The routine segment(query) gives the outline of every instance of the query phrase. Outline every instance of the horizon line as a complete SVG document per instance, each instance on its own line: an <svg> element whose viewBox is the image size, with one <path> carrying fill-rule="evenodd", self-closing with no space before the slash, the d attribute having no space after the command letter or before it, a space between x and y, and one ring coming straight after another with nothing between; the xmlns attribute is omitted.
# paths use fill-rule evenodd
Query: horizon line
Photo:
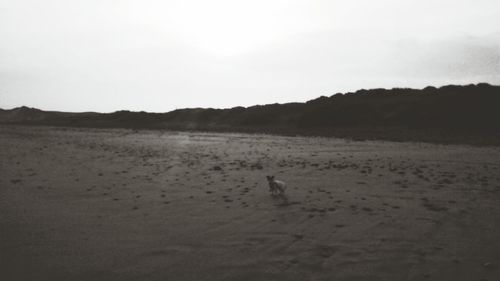
<svg viewBox="0 0 500 281"><path fill-rule="evenodd" d="M387 90L387 91L394 90L413 90L422 91L429 88L438 89L446 87L454 87L481 86L500 87L500 85L496 85L485 82L477 82L479 83L459 84L445 84L441 86L435 86L429 85L422 88L401 87L385 88L362 88L355 91L343 92L345 93L338 92L333 94L329 96L321 95L313 99L301 102L299 101L294 101L281 103L275 102L277 103L256 104L248 106L238 106L217 108L211 107L189 107L177 108L167 111L160 112L156 112L141 110L137 111L122 109L107 112L91 111L74 111L54 110L50 110L35 107L31 107L26 105L17 106L9 109L0 108L0 110L5 110L5 111L18 109L25 108L39 110L46 112L76 113L89 113L106 114L110 114L118 112L129 112L142 113L163 114L173 112L179 110L209 109L218 110L224 110L236 108L243 108L245 109L258 106L275 105L279 105L301 103L306 103L309 101L315 100L322 97L331 97L335 95L342 95L353 94L364 91Z"/></svg>

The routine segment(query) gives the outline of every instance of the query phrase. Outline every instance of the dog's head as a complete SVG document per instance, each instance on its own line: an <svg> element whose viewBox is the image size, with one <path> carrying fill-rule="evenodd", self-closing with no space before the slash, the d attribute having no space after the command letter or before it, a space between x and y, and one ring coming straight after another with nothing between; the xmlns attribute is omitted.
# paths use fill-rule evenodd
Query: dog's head
<svg viewBox="0 0 500 281"><path fill-rule="evenodd" d="M270 182L274 181L274 178L276 177L272 176L266 176L267 180Z"/></svg>

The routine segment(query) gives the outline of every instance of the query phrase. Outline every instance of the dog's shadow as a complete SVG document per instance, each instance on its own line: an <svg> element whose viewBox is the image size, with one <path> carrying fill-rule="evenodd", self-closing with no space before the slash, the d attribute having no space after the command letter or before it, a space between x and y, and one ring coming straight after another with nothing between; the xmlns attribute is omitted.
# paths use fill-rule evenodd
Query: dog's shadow
<svg viewBox="0 0 500 281"><path fill-rule="evenodd" d="M287 195L283 194L272 194L271 196L273 199L274 200L278 202L279 203L275 206L285 207L290 205L289 199Z"/></svg>

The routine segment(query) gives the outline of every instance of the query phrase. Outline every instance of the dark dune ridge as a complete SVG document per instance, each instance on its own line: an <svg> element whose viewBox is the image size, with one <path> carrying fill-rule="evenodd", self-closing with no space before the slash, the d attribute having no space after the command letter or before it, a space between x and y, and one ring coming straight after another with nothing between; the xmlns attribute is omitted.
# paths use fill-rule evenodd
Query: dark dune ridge
<svg viewBox="0 0 500 281"><path fill-rule="evenodd" d="M500 87L483 83L475 85L459 86L427 87L421 90L402 88L361 90L351 93L325 96L303 103L271 104L248 107L236 107L228 109L197 108L189 109L180 109L165 113L156 113L121 111L110 113L97 113L93 112L75 113L48 111L25 107L15 108L11 110L0 110L0 123L9 124L107 128L160 129L183 130L245 132L346 137L356 139L384 139L404 141L420 141L485 144L500 144Z"/></svg>

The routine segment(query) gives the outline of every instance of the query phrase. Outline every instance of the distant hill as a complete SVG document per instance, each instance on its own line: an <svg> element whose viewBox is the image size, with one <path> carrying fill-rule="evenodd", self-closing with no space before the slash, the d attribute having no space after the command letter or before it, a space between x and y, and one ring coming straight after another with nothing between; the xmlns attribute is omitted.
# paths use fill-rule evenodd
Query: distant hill
<svg viewBox="0 0 500 281"><path fill-rule="evenodd" d="M9 110L0 110L0 123L10 124L111 128L158 129L253 132L312 135L328 135L357 138L375 138L403 140L427 140L447 138L451 140L472 135L500 138L500 87L487 84L462 86L445 86L440 88L430 87L421 90L401 88L361 90L351 93L333 95L329 97L323 96L305 103L270 104L247 107L237 107L229 109L180 109L165 113L154 113L122 111L107 114L90 112L84 113L71 113L48 111L25 107L16 108Z"/></svg>

